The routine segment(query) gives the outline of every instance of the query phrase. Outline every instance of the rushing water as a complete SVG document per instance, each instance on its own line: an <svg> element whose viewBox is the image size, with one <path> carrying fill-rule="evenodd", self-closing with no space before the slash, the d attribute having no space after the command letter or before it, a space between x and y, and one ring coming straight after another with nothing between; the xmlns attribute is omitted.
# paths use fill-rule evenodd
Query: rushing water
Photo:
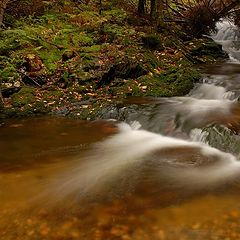
<svg viewBox="0 0 240 240"><path fill-rule="evenodd" d="M239 137L240 107L238 100L240 93L240 71L235 57L235 61L208 66L203 69L203 79L186 97L162 98L130 98L121 104L104 109L99 117L106 120L90 122L60 118L40 118L3 121L0 126L0 239L47 239L51 240L66 239L127 239L193 240L198 239L239 239L240 199L239 191L240 177L240 144ZM222 44L232 57L233 46L225 44L236 39L237 29L222 28L214 38Z"/></svg>

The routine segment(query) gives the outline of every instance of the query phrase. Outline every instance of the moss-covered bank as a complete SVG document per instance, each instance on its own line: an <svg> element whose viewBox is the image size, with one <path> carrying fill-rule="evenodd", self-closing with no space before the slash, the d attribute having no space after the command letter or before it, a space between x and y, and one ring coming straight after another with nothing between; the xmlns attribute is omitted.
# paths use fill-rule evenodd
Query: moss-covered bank
<svg viewBox="0 0 240 240"><path fill-rule="evenodd" d="M39 114L53 114L68 115L84 119L89 118L94 118L95 113L102 107L117 99L123 98L127 96L144 96L165 97L178 96L187 94L195 82L199 80L200 75L194 67L194 63L202 63L216 60L216 58L223 56L218 46L208 40L194 40L182 42L177 36L177 32L174 28L162 29L161 33L155 31L153 27L146 25L139 25L134 16L111 4L106 4L101 16L96 7L82 4L81 8L74 1L66 0L59 5L46 8L40 16L30 16L14 20L10 27L0 31L0 87L1 93L0 118L32 115Z"/></svg>

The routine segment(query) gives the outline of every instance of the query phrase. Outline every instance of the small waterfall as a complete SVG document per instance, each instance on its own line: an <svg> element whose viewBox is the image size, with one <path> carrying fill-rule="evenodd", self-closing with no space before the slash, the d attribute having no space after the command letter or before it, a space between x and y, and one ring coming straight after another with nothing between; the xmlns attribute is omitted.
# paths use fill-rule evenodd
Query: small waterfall
<svg viewBox="0 0 240 240"><path fill-rule="evenodd" d="M226 20L222 20L222 21L217 23L216 25L217 33L214 35L210 36L215 42L221 45L223 50L228 53L229 57L232 62L239 62L240 60L240 32L239 28L232 23Z"/></svg>
<svg viewBox="0 0 240 240"><path fill-rule="evenodd" d="M175 122L177 127L186 132L189 133L195 128L201 128L206 126L210 124L217 124L228 125L229 123L233 124L237 124L238 118L238 111L239 105L235 98L236 98L235 94L231 91L227 91L224 87L211 84L202 83L197 85L190 93L188 97L179 97L175 98L179 103L174 106L176 114Z"/></svg>
<svg viewBox="0 0 240 240"><path fill-rule="evenodd" d="M218 22L217 23L216 25L217 33L211 37L216 41L220 41L218 42L225 41L236 41L240 40L240 32L237 26L236 26L232 23L231 22L226 20L223 20Z"/></svg>
<svg viewBox="0 0 240 240"><path fill-rule="evenodd" d="M215 189L227 184L233 184L240 181L240 163L235 156L229 153L240 149L235 145L233 150L220 143L226 135L231 141L233 132L238 133L238 125L240 121L240 107L237 101L238 95L223 86L223 78L217 78L211 79L206 77L201 84L197 84L193 90L185 97L162 98L146 100L139 104L127 104L120 107L114 106L105 110L104 116L129 123L135 120L134 127L124 122L118 125L119 132L111 137L93 146L93 148L80 165L76 160L76 165L66 173L61 176L50 189L59 200L72 196L77 199L94 198L109 196L120 196L133 191L140 185L152 184L158 193L158 186L179 187L186 190L202 190ZM217 42L222 45L224 50L228 52L231 58L240 59L237 47L240 36L240 31L234 26L224 21L217 24L218 33L211 37ZM222 126L223 130L216 127L216 125ZM217 145L212 141L217 138Z"/></svg>
<svg viewBox="0 0 240 240"><path fill-rule="evenodd" d="M227 99L231 100L233 96L233 92L229 91L225 91L227 90L222 86L217 86L213 84L203 83L196 85L196 87L191 91L189 95L194 98L201 99L216 99L220 100Z"/></svg>

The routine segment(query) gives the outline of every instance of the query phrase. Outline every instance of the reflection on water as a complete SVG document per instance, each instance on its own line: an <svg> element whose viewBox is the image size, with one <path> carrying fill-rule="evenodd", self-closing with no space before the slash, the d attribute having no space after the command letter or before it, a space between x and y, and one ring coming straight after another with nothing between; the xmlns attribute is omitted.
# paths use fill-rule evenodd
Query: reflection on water
<svg viewBox="0 0 240 240"><path fill-rule="evenodd" d="M101 140L103 138L114 131L112 128L111 124L103 123L100 121L91 123L80 121L74 121L66 119L56 118L58 119L50 118L40 118L34 119L10 120L2 124L0 128L0 170L10 170L13 168L25 168L36 163L38 164L42 162L57 161L62 155L71 156L71 154L79 154L79 151L85 148L90 143Z"/></svg>
<svg viewBox="0 0 240 240"><path fill-rule="evenodd" d="M208 166L198 170L198 165L205 165L205 161L216 163L223 161L223 169L226 173L225 163L235 162L234 157L201 144L166 137L140 130L132 130L127 126L123 127L122 133L118 133L114 122L107 122L101 121L92 123L66 119L42 118L38 119L15 120L7 121L1 128L0 215L0 239L67 239L167 239L171 240L184 239L236 239L240 236L237 230L237 221L240 214L240 195L236 194L238 187L235 183L235 179L224 178L223 172L217 176L219 180L224 179L217 187L209 187ZM214 171L219 171L220 165L216 164L217 168L211 168L209 173L214 178ZM88 189L83 198L83 186L87 185ZM202 181L191 178L195 176L202 177ZM209 150L199 151L202 147ZM232 174L238 168L232 168ZM201 182L199 189L196 185ZM235 235L231 238L232 231Z"/></svg>

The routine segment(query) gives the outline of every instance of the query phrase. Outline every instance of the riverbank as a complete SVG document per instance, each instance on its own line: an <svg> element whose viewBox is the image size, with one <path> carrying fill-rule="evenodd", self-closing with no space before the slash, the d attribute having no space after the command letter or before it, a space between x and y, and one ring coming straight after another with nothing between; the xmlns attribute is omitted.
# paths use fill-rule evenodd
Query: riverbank
<svg viewBox="0 0 240 240"><path fill-rule="evenodd" d="M63 6L51 6L39 16L31 16L14 20L12 25L0 31L0 87L1 91L0 112L0 118L23 117L34 115L50 114L73 117L83 119L94 119L101 108L129 96L145 96L162 97L181 96L187 94L201 77L195 65L214 62L218 59L224 57L220 47L208 39L192 39L182 32L177 26L170 24L158 30L150 24L149 20L137 17L132 12L127 12L121 8L110 4L106 5L100 16L97 7L84 4L77 5L70 1L65 1Z"/></svg>

